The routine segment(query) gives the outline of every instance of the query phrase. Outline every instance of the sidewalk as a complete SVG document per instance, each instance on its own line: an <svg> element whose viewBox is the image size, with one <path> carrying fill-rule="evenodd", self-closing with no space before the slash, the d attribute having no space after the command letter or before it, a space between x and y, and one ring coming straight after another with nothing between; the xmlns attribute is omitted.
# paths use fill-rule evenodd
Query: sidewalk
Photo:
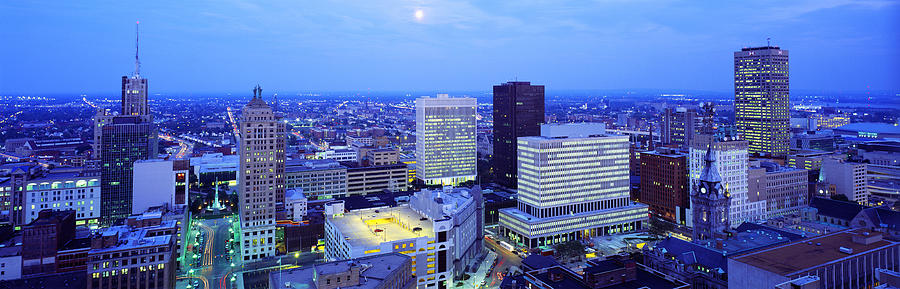
<svg viewBox="0 0 900 289"><path fill-rule="evenodd" d="M471 276L468 280L463 281L463 286L459 287L454 287L461 289L474 289L481 288L480 285L484 280L486 275L491 269L492 264L497 257L497 253L489 251L483 262L479 266L476 272L468 274ZM456 286L455 282L453 285Z"/></svg>

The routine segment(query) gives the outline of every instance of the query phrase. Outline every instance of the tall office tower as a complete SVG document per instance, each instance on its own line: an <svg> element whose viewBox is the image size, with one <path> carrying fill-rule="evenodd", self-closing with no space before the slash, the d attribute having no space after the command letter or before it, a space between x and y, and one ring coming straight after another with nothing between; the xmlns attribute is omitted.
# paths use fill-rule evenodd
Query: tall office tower
<svg viewBox="0 0 900 289"><path fill-rule="evenodd" d="M698 185L696 189L691 191L691 204L693 211L693 240L696 242L713 239L724 239L726 236L726 231L730 228L729 224L730 195L726 186L722 184L722 178L719 174L716 164L717 160L711 147L706 152L702 174L698 180Z"/></svg>
<svg viewBox="0 0 900 289"><path fill-rule="evenodd" d="M508 82L493 87L493 144L492 165L496 183L511 188L516 188L517 165L516 152L517 145L516 141L518 137L533 136L540 136L540 125L544 122L545 106L544 85L533 85L529 82Z"/></svg>
<svg viewBox="0 0 900 289"><path fill-rule="evenodd" d="M786 156L789 151L790 129L789 100L789 76L788 51L775 46L744 48L740 51L734 52L735 122L738 130L749 143L749 152L769 156Z"/></svg>
<svg viewBox="0 0 900 289"><path fill-rule="evenodd" d="M133 188L133 166L135 161L155 158L157 154L158 138L157 128L151 123L147 122L140 116L115 116L108 124L101 126L101 197L100 208L101 224L105 226L113 225L129 216L132 212Z"/></svg>
<svg viewBox="0 0 900 289"><path fill-rule="evenodd" d="M748 169L749 163L748 152L748 141L735 138L724 138L718 139L711 135L700 134L695 137L689 151L689 175L692 191L699 189L699 180L704 168L706 151L711 148L716 158L718 173L722 178L722 182L731 195L730 220L733 226L737 226L746 221L758 220L765 216L765 201L750 202L748 194Z"/></svg>
<svg viewBox="0 0 900 289"><path fill-rule="evenodd" d="M417 177L427 185L455 185L463 182L475 180L477 172L476 167L477 149L476 142L476 98L451 98L446 94L438 94L436 98L428 97L416 98L416 161Z"/></svg>
<svg viewBox="0 0 900 289"><path fill-rule="evenodd" d="M141 116L146 120L150 120L150 113L148 103L148 80L140 76L139 45L139 37L136 37L136 48L134 74L130 77L126 76L122 76L122 96L121 100L122 106L122 115L128 115Z"/></svg>
<svg viewBox="0 0 900 289"><path fill-rule="evenodd" d="M239 194L241 226L241 245L243 260L250 261L275 255L275 219L276 203L283 202L284 192L284 162L285 158L284 145L284 125L261 97L263 91L258 85L253 91L255 96L243 109L240 123L241 141L240 145Z"/></svg>
<svg viewBox="0 0 900 289"><path fill-rule="evenodd" d="M688 147L692 138L698 133L701 125L696 109L679 107L677 108L665 108L663 116L663 120L660 127L662 144L673 144L683 148Z"/></svg>
<svg viewBox="0 0 900 289"><path fill-rule="evenodd" d="M499 209L500 230L501 235L511 240L521 247L531 248L598 236L642 229L648 219L648 206L630 201L629 172L629 136L607 135L603 124L584 123L580 124L543 125L541 136L518 138L518 204L516 208Z"/></svg>

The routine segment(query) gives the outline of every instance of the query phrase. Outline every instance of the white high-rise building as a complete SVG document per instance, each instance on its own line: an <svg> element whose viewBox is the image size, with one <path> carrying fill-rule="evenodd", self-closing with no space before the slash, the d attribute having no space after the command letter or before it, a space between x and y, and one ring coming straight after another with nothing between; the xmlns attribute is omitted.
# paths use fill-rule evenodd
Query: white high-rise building
<svg viewBox="0 0 900 289"><path fill-rule="evenodd" d="M515 242L518 246L530 248L567 242L573 240L637 230L641 229L648 220L648 206L630 201L629 196L629 136L607 135L603 124L567 124L563 125L542 125L541 136L518 138L518 208L500 209L499 214L501 235Z"/></svg>
<svg viewBox="0 0 900 289"><path fill-rule="evenodd" d="M275 219L276 203L284 200L284 123L280 122L270 106L261 99L261 89L257 86L254 90L254 98L243 108L240 124L240 167L238 173L241 231L241 249L244 262L272 256L275 254Z"/></svg>
<svg viewBox="0 0 900 289"><path fill-rule="evenodd" d="M453 185L468 181L475 180L477 173L476 167L477 157L476 132L476 98L451 98L445 94L438 94L436 98L428 97L416 98L416 161L417 177L427 185Z"/></svg>
<svg viewBox="0 0 900 289"><path fill-rule="evenodd" d="M748 167L749 161L747 141L738 139L724 139L712 142L713 136L709 135L698 135L692 142L689 158L689 176L692 192L696 187L705 163L704 158L711 142L718 173L722 179L722 184L731 196L731 205L729 209L731 226L735 227L746 221L758 220L764 218L766 214L766 204L764 200L751 202L748 195Z"/></svg>

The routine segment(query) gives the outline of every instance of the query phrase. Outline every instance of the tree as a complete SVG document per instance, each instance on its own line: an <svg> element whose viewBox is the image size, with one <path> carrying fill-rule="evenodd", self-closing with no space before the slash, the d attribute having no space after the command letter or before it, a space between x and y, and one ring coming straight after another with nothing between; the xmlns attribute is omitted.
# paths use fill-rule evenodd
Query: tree
<svg viewBox="0 0 900 289"><path fill-rule="evenodd" d="M556 252L561 259L566 260L573 258L579 258L585 254L585 247L580 241L576 240L571 240L564 243L557 244L554 248Z"/></svg>

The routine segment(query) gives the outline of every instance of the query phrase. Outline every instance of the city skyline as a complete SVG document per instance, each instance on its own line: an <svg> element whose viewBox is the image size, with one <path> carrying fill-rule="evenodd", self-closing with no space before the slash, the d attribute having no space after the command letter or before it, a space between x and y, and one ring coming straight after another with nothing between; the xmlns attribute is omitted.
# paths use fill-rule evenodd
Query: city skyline
<svg viewBox="0 0 900 289"><path fill-rule="evenodd" d="M539 82L551 89L656 89L730 91L732 82L728 75L731 52L744 47L766 45L766 39L793 51L792 80L794 89L826 91L875 91L900 89L896 68L900 59L894 49L900 41L893 31L900 5L892 1L832 1L738 4L682 4L666 1L647 3L602 2L589 4L567 3L544 5L529 2L511 7L500 4L445 3L440 1L427 4L399 1L393 5L316 3L313 7L235 2L214 6L201 3L175 10L162 3L145 6L73 4L4 4L0 17L19 29L0 29L0 36L19 44L0 48L0 72L0 94L114 93L117 79L131 70L135 21L142 21L142 75L155 80L153 93L228 93L246 95L245 88L261 79L272 92L319 91L487 90L494 83L521 79ZM40 81L48 73L68 75L49 88ZM90 16L98 13L115 15L98 19ZM245 67L264 68L246 71Z"/></svg>

